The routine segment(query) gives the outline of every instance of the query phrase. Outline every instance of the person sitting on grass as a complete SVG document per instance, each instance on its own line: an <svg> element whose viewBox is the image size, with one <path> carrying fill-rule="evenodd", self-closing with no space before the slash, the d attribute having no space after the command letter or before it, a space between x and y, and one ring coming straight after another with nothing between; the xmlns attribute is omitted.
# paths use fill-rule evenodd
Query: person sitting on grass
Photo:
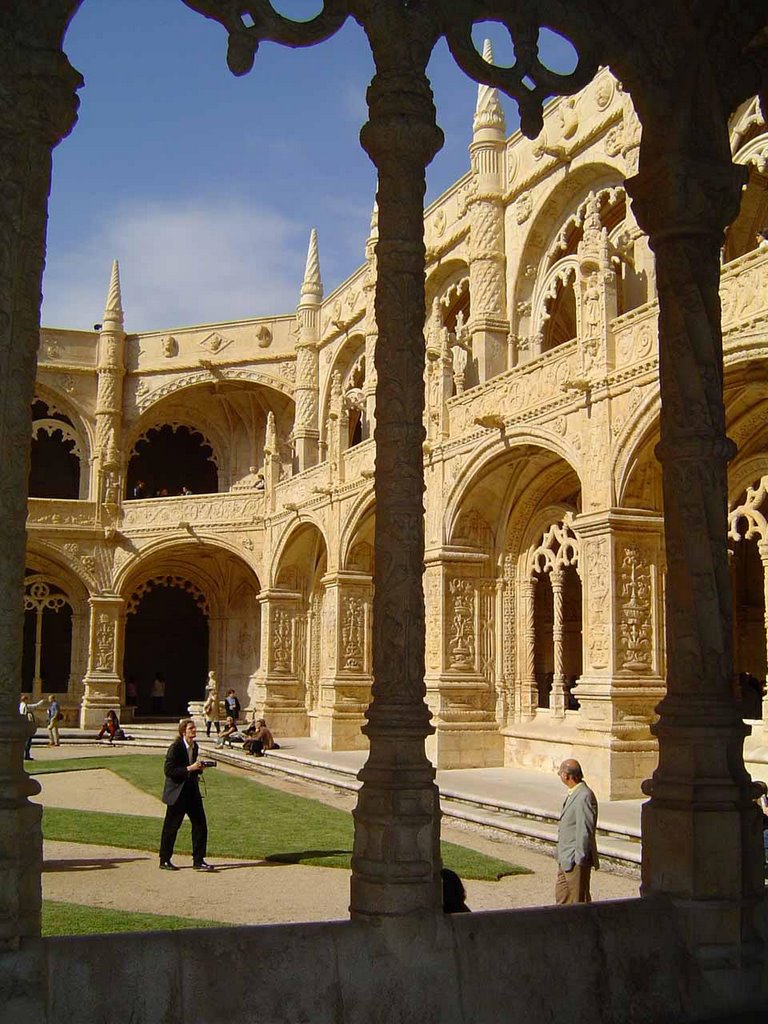
<svg viewBox="0 0 768 1024"><path fill-rule="evenodd" d="M242 736L239 731L233 715L227 715L222 732L216 742L216 747L222 747L226 744L231 747L233 744L233 739L238 740L242 740Z"/></svg>
<svg viewBox="0 0 768 1024"><path fill-rule="evenodd" d="M257 756L264 756L264 751L272 749L279 749L279 745L275 742L272 734L263 718L255 720L253 724L246 730L246 738L243 745L244 752Z"/></svg>
<svg viewBox="0 0 768 1024"><path fill-rule="evenodd" d="M119 720L117 714L114 710L110 709L107 714L97 738L100 740L107 734L110 743L112 743L120 729Z"/></svg>

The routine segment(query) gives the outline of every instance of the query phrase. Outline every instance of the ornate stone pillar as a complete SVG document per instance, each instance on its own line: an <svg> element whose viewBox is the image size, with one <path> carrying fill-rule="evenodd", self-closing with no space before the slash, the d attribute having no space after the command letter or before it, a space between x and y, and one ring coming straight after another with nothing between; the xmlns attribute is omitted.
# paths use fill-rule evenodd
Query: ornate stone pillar
<svg viewBox="0 0 768 1024"><path fill-rule="evenodd" d="M276 735L299 736L308 735L308 722L300 678L300 660L305 655L296 648L303 601L302 593L274 589L262 591L258 596L261 612L261 652L260 665L253 678L252 708L260 716L264 717Z"/></svg>
<svg viewBox="0 0 768 1024"><path fill-rule="evenodd" d="M365 380L364 384L365 406L365 413L369 428L369 437L373 437L375 429L376 384L375 353L378 337L375 309L375 297L377 266L376 257L376 244L378 240L378 208L374 202L369 236L366 242L366 259L367 267L363 288L366 299L364 324L365 338Z"/></svg>
<svg viewBox="0 0 768 1024"><path fill-rule="evenodd" d="M654 707L664 694L662 637L663 521L658 517L640 512L613 510L606 512L582 514L573 521L581 541L580 570L582 585L582 673L574 693L581 706L578 718L578 743L584 745L575 756L582 757L588 766L591 783L601 799L637 798L642 782L655 765L659 748L649 729L655 718Z"/></svg>
<svg viewBox="0 0 768 1024"><path fill-rule="evenodd" d="M378 70L368 91L370 118L361 131L361 142L378 170L379 231L375 312L379 335L376 351L375 586L374 598L373 699L363 728L370 741L370 756L360 775L362 786L355 811L355 832L350 910L354 918L375 918L436 912L441 904L438 792L423 743L431 731L424 695L424 604L422 581L424 550L423 466L424 280L423 204L426 166L443 143L425 70L435 39L435 26L417 10L386 5L372 10L365 25Z"/></svg>
<svg viewBox="0 0 768 1024"><path fill-rule="evenodd" d="M588 383L592 377L601 379L615 367L615 349L610 323L618 314L618 301L616 277L610 258L607 231L601 224L598 201L593 197L588 200L584 220L582 239L578 247L578 332L582 377Z"/></svg>
<svg viewBox="0 0 768 1024"><path fill-rule="evenodd" d="M317 710L310 713L311 733L324 750L367 749L368 745L361 730L364 713L370 701L372 640L371 617L372 593L372 578L367 573L345 571L326 575L322 581L324 589L320 679L320 698Z"/></svg>
<svg viewBox="0 0 768 1024"><path fill-rule="evenodd" d="M521 583L521 592L523 628L522 671L518 692L519 718L523 721L532 719L535 715L538 705L538 691L535 670L535 597L536 577L529 575Z"/></svg>
<svg viewBox="0 0 768 1024"><path fill-rule="evenodd" d="M495 661L493 649L487 649L495 628L496 582L482 574L489 557L482 551L454 546L429 551L426 563L425 580L426 614L428 623L426 683L428 703L433 715L436 731L427 740L427 754L438 769L503 765L503 740L496 717L496 695L492 684L496 681L484 674L484 668Z"/></svg>
<svg viewBox="0 0 768 1024"><path fill-rule="evenodd" d="M109 530L117 527L117 516L123 488L122 470L120 454L122 448L121 437L122 430L123 384L125 373L125 335L118 262L114 260L99 338L97 374L98 378L95 415L96 423L95 455L97 464L97 496L102 524Z"/></svg>
<svg viewBox="0 0 768 1024"><path fill-rule="evenodd" d="M281 464L274 412L269 411L267 417L264 446L264 472L265 494L265 507L270 512L274 512L276 507L276 491L281 475Z"/></svg>
<svg viewBox="0 0 768 1024"><path fill-rule="evenodd" d="M120 596L109 594L90 597L89 659L84 684L85 688L80 715L80 727L86 729L100 728L107 711L111 709L119 710L123 702L122 657L124 649L125 627L125 602Z"/></svg>
<svg viewBox="0 0 768 1024"><path fill-rule="evenodd" d="M300 299L296 314L298 337L296 348L295 419L293 434L295 451L299 472L316 464L318 459L319 430L318 423L319 391L319 369L317 343L320 331L320 310L323 294L323 287L320 275L319 256L316 230L312 229Z"/></svg>
<svg viewBox="0 0 768 1024"><path fill-rule="evenodd" d="M739 964L754 936L751 905L764 894L760 814L753 802L755 790L744 767L742 749L746 730L732 694L732 600L726 546L727 498L726 466L735 448L726 436L719 293L720 253L724 227L736 214L746 171L730 163L724 118L719 138L708 138L700 125L696 137L697 149L671 151L667 119L650 129L645 117L640 174L627 182L639 224L649 235L656 262L659 299L659 341L661 400L661 440L656 452L662 464L667 575L667 694L658 707L660 721L652 728L659 741L659 766L644 787L651 800L643 806L643 894L676 899L689 926L689 942L706 968L727 969Z"/></svg>
<svg viewBox="0 0 768 1024"><path fill-rule="evenodd" d="M550 707L553 717L564 718L565 714L565 683L563 653L564 632L563 627L563 577L562 570L553 569L550 575L553 599L553 676Z"/></svg>
<svg viewBox="0 0 768 1024"><path fill-rule="evenodd" d="M0 548L0 918L0 969L3 975L4 1011L7 1020L43 1020L46 985L40 947L31 941L40 935L42 841L40 830L41 808L27 800L40 789L24 772L22 754L31 724L18 714L23 618L23 588L31 421L40 321L41 284L45 252L47 201L50 189L52 149L74 126L77 108L76 91L83 81L61 52L30 36L33 22L26 9L5 7L0 28L0 166L0 222L3 231L0 258L0 449L4 461L0 484L0 521L3 527ZM62 38L67 19L51 15L50 37Z"/></svg>
<svg viewBox="0 0 768 1024"><path fill-rule="evenodd" d="M469 148L475 187L468 205L470 219L469 260L471 306L468 326L472 339L472 354L477 363L478 380L482 383L507 368L507 347L510 328L506 308L506 266L504 232L504 207L502 199L505 186L505 121L497 89L480 84L473 124L473 137ZM485 40L483 57L490 64L494 63L490 40Z"/></svg>

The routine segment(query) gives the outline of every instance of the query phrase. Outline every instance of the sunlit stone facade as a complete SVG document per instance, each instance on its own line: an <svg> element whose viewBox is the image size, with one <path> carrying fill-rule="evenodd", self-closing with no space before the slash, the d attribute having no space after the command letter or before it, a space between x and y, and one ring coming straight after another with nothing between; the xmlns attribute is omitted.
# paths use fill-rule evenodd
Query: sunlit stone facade
<svg viewBox="0 0 768 1024"><path fill-rule="evenodd" d="M435 729L426 749L436 767L515 766L548 771L566 755L580 758L600 796L636 796L657 763L657 741L650 732L665 679L664 612L665 560L659 464L658 310L653 256L629 206L623 182L636 173L641 126L621 85L604 69L582 93L550 103L539 138L508 137L495 89L479 87L467 173L426 210L425 528L426 686ZM114 266L101 327L92 332L43 329L37 378L28 528L24 680L34 693L57 692L70 722L94 727L109 706L127 710L129 678L137 687L139 712L149 711L153 674L166 675L165 713L176 714L202 698L208 669L282 735L312 735L324 749L356 749L368 744L360 730L372 683L372 635L376 317L373 308L377 229L375 209L364 264L327 296L320 275L322 242L312 234L296 312L132 335ZM739 451L729 466L735 673L765 679L768 558L768 247L759 248L755 234L768 225L768 127L756 101L741 107L730 128L734 161L750 169L740 214L727 233L721 276L727 428ZM758 688L734 682L753 727L746 758L758 759L766 741Z"/></svg>

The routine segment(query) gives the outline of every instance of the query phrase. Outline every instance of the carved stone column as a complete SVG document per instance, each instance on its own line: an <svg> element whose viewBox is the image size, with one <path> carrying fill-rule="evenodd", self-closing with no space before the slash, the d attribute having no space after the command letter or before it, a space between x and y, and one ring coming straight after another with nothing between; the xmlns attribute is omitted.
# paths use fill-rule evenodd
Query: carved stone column
<svg viewBox="0 0 768 1024"><path fill-rule="evenodd" d="M768 656L768 541L761 541L758 545L758 550L760 555L763 572L764 619L765 639L767 654ZM762 699L762 725L764 734L768 734L768 690Z"/></svg>
<svg viewBox="0 0 768 1024"><path fill-rule="evenodd" d="M319 369L317 343L319 338L320 312L323 290L320 274L319 257L316 231L312 228L303 283L296 316L298 332L296 350L296 371L295 394L296 411L293 435L298 470L302 471L316 464L318 459L319 428L318 423L319 391Z"/></svg>
<svg viewBox="0 0 768 1024"><path fill-rule="evenodd" d="M266 509L270 512L274 512L276 507L276 492L281 476L281 464L274 412L269 411L267 417L264 446L264 467L265 501Z"/></svg>
<svg viewBox="0 0 768 1024"><path fill-rule="evenodd" d="M588 767L590 783L602 799L637 798L642 782L657 763L658 748L650 728L655 718L654 707L664 694L662 628L663 522L658 517L640 512L613 510L578 516L573 523L581 539L580 569L582 584L582 673L574 692L581 706L577 719L579 748L576 754Z"/></svg>
<svg viewBox="0 0 768 1024"><path fill-rule="evenodd" d="M0 882L0 970L3 976L3 1011L7 1020L42 1020L46 988L42 963L32 940L40 935L42 841L40 829L41 808L28 800L40 787L24 773L22 755L31 724L18 714L20 668L22 655L23 587L31 422L40 321L41 284L45 252L47 201L50 189L52 148L71 130L76 118L76 91L83 81L61 52L33 39L28 47L18 42L33 23L26 9L5 7L0 28L0 218L2 229L0 258L0 449L4 462L0 482L0 584ZM14 37L15 21L22 22Z"/></svg>
<svg viewBox="0 0 768 1024"><path fill-rule="evenodd" d="M375 429L376 385L375 354L378 337L375 309L375 297L377 266L376 257L376 244L378 240L378 208L374 203L369 236L366 242L366 260L367 266L363 289L365 296L365 316L364 321L365 343L365 380L364 384L365 406L365 413L369 428L369 436L373 437Z"/></svg>
<svg viewBox="0 0 768 1024"><path fill-rule="evenodd" d="M565 714L565 694L564 689L565 683L563 653L564 632L563 627L563 575L561 570L553 569L550 575L553 599L553 676L550 706L553 717L563 718Z"/></svg>
<svg viewBox="0 0 768 1024"><path fill-rule="evenodd" d="M96 423L95 457L97 462L97 498L102 523L107 530L116 528L118 511L123 485L121 478L121 444L123 396L123 384L125 373L125 335L118 263L116 259L113 264L109 287L98 344L98 379L95 415Z"/></svg>
<svg viewBox="0 0 768 1024"><path fill-rule="evenodd" d="M362 128L361 142L378 169L379 238L375 312L379 335L376 351L375 586L374 600L373 697L364 730L370 741L370 756L359 776L363 782L356 809L350 910L357 919L436 912L441 904L438 795L433 769L425 755L424 742L431 729L424 697L424 602L422 586L424 547L423 469L424 277L423 205L426 167L442 143L425 69L435 38L433 25L419 11L387 5L372 11L365 26L378 70L367 93L371 120Z"/></svg>
<svg viewBox="0 0 768 1024"><path fill-rule="evenodd" d="M521 584L522 618L523 622L522 672L518 689L519 720L530 720L535 716L538 705L538 691L535 670L535 597L536 577L528 576Z"/></svg>
<svg viewBox="0 0 768 1024"><path fill-rule="evenodd" d="M469 253L471 308L468 327L472 337L472 353L477 362L478 380L483 382L506 369L508 336L510 328L506 310L506 267L504 233L504 205L502 200L505 184L505 121L497 90L480 84L473 124L473 133L470 152L475 187L469 202L470 230ZM494 62L490 42L486 39L483 57L489 63Z"/></svg>
<svg viewBox="0 0 768 1024"><path fill-rule="evenodd" d="M602 227L597 199L592 197L587 203L584 219L583 236L578 247L578 332L582 377L588 383L593 377L599 379L615 367L615 346L610 326L618 311L618 298L615 272L611 263L606 229Z"/></svg>
<svg viewBox="0 0 768 1024"><path fill-rule="evenodd" d="M88 669L84 681L85 688L80 715L80 727L86 729L100 728L107 711L111 709L119 710L123 702L122 657L124 649L125 627L124 599L116 595L105 594L89 598L90 617Z"/></svg>
<svg viewBox="0 0 768 1024"><path fill-rule="evenodd" d="M252 708L260 716L264 717L276 735L299 736L308 735L308 723L304 698L299 675L301 652L297 650L298 625L302 610L303 595L296 592L274 589L262 591L258 596L261 612L261 656L259 668L252 678Z"/></svg>
<svg viewBox="0 0 768 1024"><path fill-rule="evenodd" d="M345 571L325 576L322 581L324 588L320 680L320 696L318 709L310 714L310 731L321 747L328 750L367 749L368 745L361 730L364 713L370 701L372 636L371 621L372 577L365 573Z"/></svg>
<svg viewBox="0 0 768 1024"><path fill-rule="evenodd" d="M667 572L667 694L658 707L660 721L652 728L659 741L659 764L644 788L651 800L643 806L643 893L677 899L690 928L690 942L704 966L725 970L739 964L753 935L751 902L764 894L760 814L753 802L755 790L744 767L742 748L746 729L732 694L732 600L726 546L727 498L726 466L735 449L725 432L719 291L719 254L724 227L736 214L746 171L729 163L724 123L717 159L712 141L698 137L699 152L670 152L660 124L655 139L645 123L641 154L668 154L627 182L639 224L648 232L657 263L662 437L656 453L662 464Z"/></svg>

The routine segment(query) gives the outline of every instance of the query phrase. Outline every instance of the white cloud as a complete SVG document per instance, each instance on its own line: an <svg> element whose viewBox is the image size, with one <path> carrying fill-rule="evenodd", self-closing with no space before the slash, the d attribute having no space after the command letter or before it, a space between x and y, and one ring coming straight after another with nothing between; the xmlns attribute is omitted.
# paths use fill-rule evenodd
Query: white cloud
<svg viewBox="0 0 768 1024"><path fill-rule="evenodd" d="M74 245L50 251L44 281L43 325L89 329L102 318L112 259L119 259L127 331L140 331L292 311L297 303L304 266L309 231L301 225L247 200L204 198L179 200L130 201L112 208L89 236Z"/></svg>

